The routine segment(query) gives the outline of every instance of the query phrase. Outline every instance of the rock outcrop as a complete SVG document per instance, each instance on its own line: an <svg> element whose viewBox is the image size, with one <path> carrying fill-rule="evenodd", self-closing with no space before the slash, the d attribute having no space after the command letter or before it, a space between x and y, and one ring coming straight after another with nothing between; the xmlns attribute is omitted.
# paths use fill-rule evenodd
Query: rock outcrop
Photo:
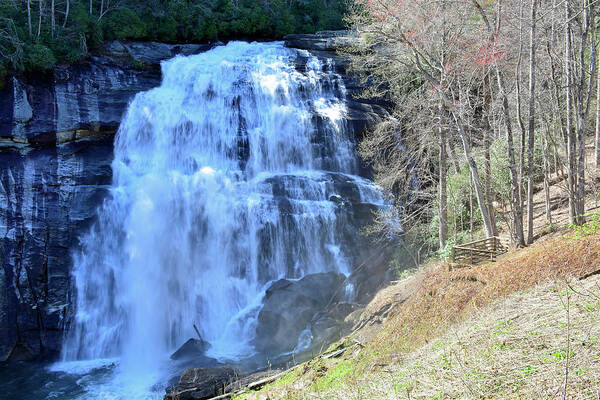
<svg viewBox="0 0 600 400"><path fill-rule="evenodd" d="M202 400L209 399L224 393L225 387L236 379L237 373L232 369L228 367L221 367L217 368L192 368L187 370L182 374L176 387L168 391L164 398L166 400Z"/></svg>
<svg viewBox="0 0 600 400"><path fill-rule="evenodd" d="M343 298L345 277L344 275L331 272L308 275L297 281L282 279L275 282L266 292L262 308L258 316L257 335L255 346L262 353L275 355L295 349L298 344L301 333L308 328L314 316L329 305Z"/></svg>
<svg viewBox="0 0 600 400"><path fill-rule="evenodd" d="M159 85L161 80L160 61L170 58L178 54L189 55L210 49L213 45L170 45L159 43L128 43L110 42L105 47L105 55L96 57L78 64L59 66L55 68L45 76L10 77L0 95L0 146L24 144L39 146L50 146L76 140L95 133L115 132L128 103L135 94Z"/></svg>
<svg viewBox="0 0 600 400"><path fill-rule="evenodd" d="M61 146L48 148L0 149L0 361L30 359L45 355L52 355L59 351L68 304L72 252L77 250L79 234L92 223L96 207L106 195L111 179L112 139L104 137L94 137Z"/></svg>

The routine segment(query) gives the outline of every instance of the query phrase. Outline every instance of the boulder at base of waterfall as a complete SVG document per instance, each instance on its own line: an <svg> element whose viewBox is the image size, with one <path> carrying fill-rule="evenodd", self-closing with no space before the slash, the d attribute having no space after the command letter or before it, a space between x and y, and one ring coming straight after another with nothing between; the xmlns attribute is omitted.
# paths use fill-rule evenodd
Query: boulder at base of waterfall
<svg viewBox="0 0 600 400"><path fill-rule="evenodd" d="M326 348L328 344L338 339L342 336L350 333L351 325L345 322L345 317L361 307L357 303L339 302L330 305L327 309L320 312L314 317L311 323L311 330L312 340L310 348L317 351L321 348Z"/></svg>
<svg viewBox="0 0 600 400"><path fill-rule="evenodd" d="M218 368L193 368L185 370L181 376L177 385L174 389L168 390L163 400L203 400L218 396L224 393L224 388L233 381L235 380L237 374L232 368L226 367Z"/></svg>
<svg viewBox="0 0 600 400"><path fill-rule="evenodd" d="M174 360L197 357L198 356L204 355L210 344L202 339L197 339L191 338L183 344L179 349L172 354L170 358Z"/></svg>
<svg viewBox="0 0 600 400"><path fill-rule="evenodd" d="M328 272L308 275L297 281L282 279L275 282L266 292L263 302L263 307L259 314L256 332L255 347L260 351L266 354L274 355L292 351L296 348L300 334L310 323L315 315L326 308L328 304L339 301L344 295L345 279L343 274Z"/></svg>

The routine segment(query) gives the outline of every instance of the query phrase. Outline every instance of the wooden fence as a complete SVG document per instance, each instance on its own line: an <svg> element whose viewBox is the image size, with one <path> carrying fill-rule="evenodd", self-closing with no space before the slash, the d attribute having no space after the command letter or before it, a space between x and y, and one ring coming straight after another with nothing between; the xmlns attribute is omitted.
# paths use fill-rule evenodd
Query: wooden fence
<svg viewBox="0 0 600 400"><path fill-rule="evenodd" d="M463 244L459 246L454 246L452 250L452 262L459 264L474 265L488 261L495 262L498 256L508 251L509 243L508 239L495 236Z"/></svg>

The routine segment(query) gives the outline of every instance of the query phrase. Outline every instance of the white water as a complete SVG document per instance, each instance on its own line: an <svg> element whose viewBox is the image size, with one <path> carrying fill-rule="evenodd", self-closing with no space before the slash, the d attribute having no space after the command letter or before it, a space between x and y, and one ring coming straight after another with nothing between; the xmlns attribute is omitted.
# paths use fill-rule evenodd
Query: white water
<svg viewBox="0 0 600 400"><path fill-rule="evenodd" d="M192 326L196 322L204 339L211 343L210 356L235 360L252 354L257 314L268 282L284 277L299 278L307 274L326 271L351 272L352 255L345 253L344 235L357 235L330 196L336 195L336 179L355 188L363 202L382 204L381 195L371 182L357 177L357 157L345 126L345 91L341 78L315 58L309 58L305 72L298 72L293 65L298 53L277 43L265 44L234 42L203 54L169 60L162 65L163 81L160 87L137 95L130 105L116 137L111 195L98 212L98 222L82 240L82 251L75 256L76 315L66 339L61 369L78 368L91 360L118 359L114 381L93 384L86 398L136 398L132 393L146 393L164 372L169 355L189 338L196 336Z"/></svg>

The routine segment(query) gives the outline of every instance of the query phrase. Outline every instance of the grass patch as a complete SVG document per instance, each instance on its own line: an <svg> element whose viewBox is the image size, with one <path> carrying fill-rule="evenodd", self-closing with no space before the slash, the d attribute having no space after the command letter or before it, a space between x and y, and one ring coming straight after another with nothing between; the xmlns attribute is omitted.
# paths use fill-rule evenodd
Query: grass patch
<svg viewBox="0 0 600 400"><path fill-rule="evenodd" d="M573 229L572 238L574 240L579 240L588 236L596 235L600 235L600 211L598 211L585 215L590 219L585 224L581 226L573 225L569 226Z"/></svg>
<svg viewBox="0 0 600 400"><path fill-rule="evenodd" d="M355 367L352 361L347 360L339 363L334 367L326 372L326 374L315 381L312 388L313 391L320 392L332 389L338 387L342 384L344 378L351 374L354 370Z"/></svg>

